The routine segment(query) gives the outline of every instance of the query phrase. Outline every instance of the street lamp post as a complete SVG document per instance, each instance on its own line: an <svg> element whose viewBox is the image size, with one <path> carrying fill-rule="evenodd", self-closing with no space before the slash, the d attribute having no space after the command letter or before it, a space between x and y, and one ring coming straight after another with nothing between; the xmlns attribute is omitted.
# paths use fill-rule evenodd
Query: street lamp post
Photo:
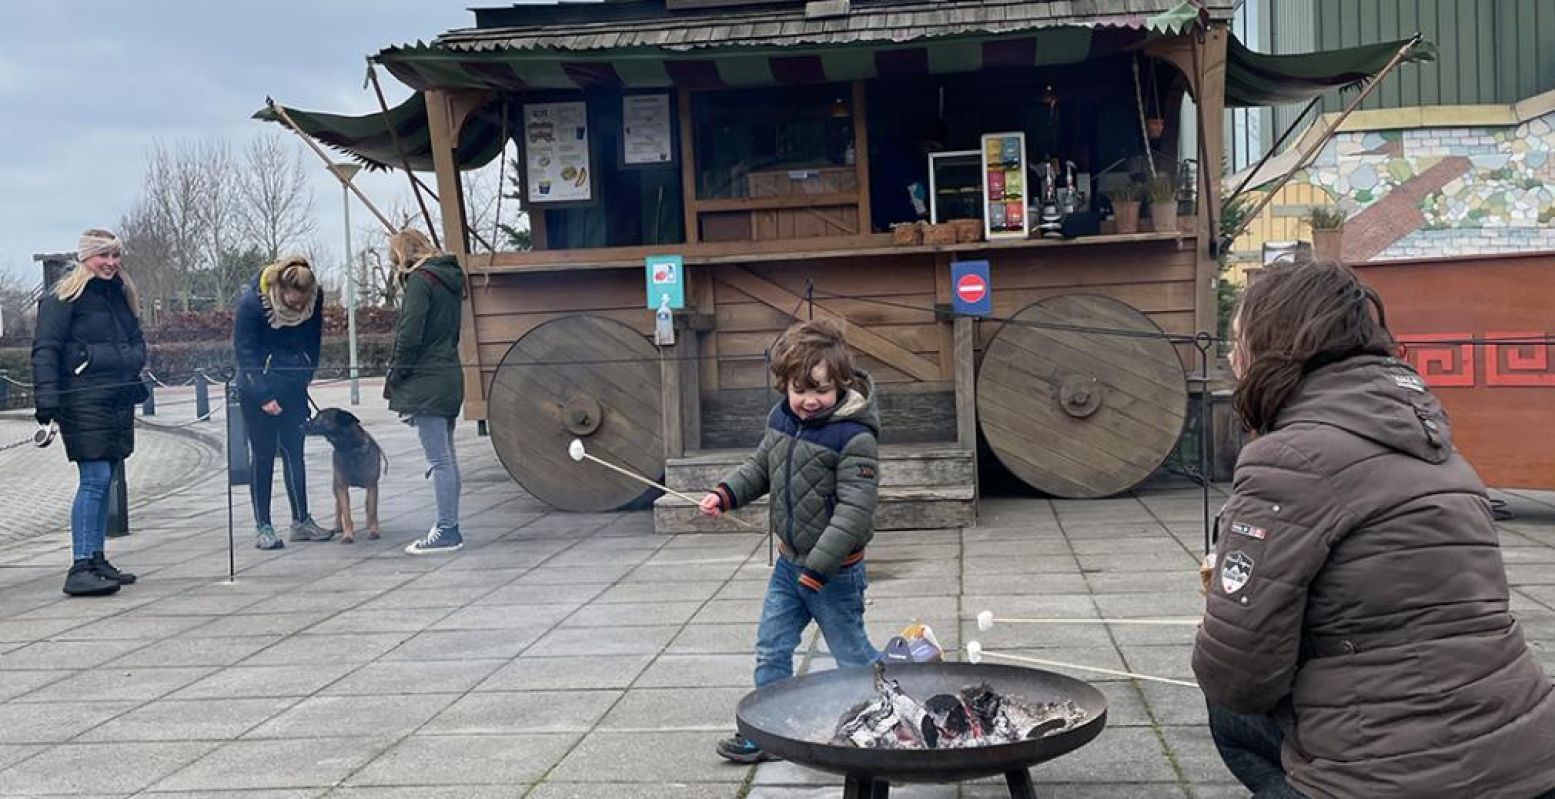
<svg viewBox="0 0 1555 799"><path fill-rule="evenodd" d="M349 400L352 406L360 405L359 369L356 314L357 294L357 277L353 262L350 220L350 182L362 167L353 163L336 163L327 167L341 181L343 204L345 249L344 262L347 279L346 296L348 323L349 368L350 382Z"/></svg>

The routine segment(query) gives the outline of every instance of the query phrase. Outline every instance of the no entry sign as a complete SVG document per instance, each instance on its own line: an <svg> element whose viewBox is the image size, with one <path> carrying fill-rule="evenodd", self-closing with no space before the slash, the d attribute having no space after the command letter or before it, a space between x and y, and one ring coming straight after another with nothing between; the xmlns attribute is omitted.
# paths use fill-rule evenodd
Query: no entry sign
<svg viewBox="0 0 1555 799"><path fill-rule="evenodd" d="M957 314L965 315L988 316L992 314L991 285L989 274L989 263L985 261L960 261L952 263L953 310Z"/></svg>

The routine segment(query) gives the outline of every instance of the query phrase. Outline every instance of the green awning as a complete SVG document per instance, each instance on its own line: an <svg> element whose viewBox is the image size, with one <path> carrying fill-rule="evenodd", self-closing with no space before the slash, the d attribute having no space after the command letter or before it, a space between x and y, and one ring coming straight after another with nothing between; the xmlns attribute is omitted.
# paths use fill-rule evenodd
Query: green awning
<svg viewBox="0 0 1555 799"><path fill-rule="evenodd" d="M1402 48L1413 43L1411 51L1405 58L1405 63L1434 60L1435 50L1431 44L1423 41L1405 40L1301 54L1271 55L1252 51L1234 37L1229 41L1225 103L1227 107L1251 107L1301 103L1330 90L1358 84L1370 79L1384 68Z"/></svg>
<svg viewBox="0 0 1555 799"><path fill-rule="evenodd" d="M1139 27L1103 29L1062 25L1016 35L951 37L885 47L877 45L712 51L694 56L637 50L606 50L587 54L552 50L446 50L430 44L387 51L379 59L404 80L414 74L413 86L486 90L512 96L535 90L736 87L924 76L999 68L1074 63L1117 52L1145 40L1147 27L1178 32L1198 19L1187 8L1139 22ZM1260 106L1301 102L1326 91L1362 82L1378 74L1408 40L1296 55L1270 55L1253 52L1233 37L1228 44L1226 107ZM382 115L346 116L286 108L302 131L374 168L400 167L400 158ZM503 146L503 101L497 99L472 115L461 130L457 156L461 169L476 169L492 160ZM431 147L423 94L418 92L388 113L413 170L432 171ZM1409 62L1433 59L1434 49L1421 41L1406 58ZM267 107L254 117L279 122Z"/></svg>
<svg viewBox="0 0 1555 799"><path fill-rule="evenodd" d="M381 113L353 116L307 111L285 106L285 111L304 133L356 159L370 169L401 168L402 160L393 140L396 134L412 169L418 171L433 171L431 139L424 94L418 91L404 102L388 110L388 124ZM494 159L504 146L501 102L496 101L475 112L462 129L457 150L457 161L462 170L479 168ZM283 124L282 120L267 106L254 114L252 118Z"/></svg>

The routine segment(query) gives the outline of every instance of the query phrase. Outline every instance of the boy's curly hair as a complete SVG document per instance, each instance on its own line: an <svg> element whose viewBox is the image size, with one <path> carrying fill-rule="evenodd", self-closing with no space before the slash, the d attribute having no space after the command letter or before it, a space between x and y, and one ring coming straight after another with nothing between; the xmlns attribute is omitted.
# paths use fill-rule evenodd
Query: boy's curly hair
<svg viewBox="0 0 1555 799"><path fill-rule="evenodd" d="M824 363L829 377L840 394L854 385L855 379L853 359L840 324L830 319L820 319L795 324L785 330L772 351L771 370L776 391L786 391L791 386L799 390L813 389L818 387L811 378L811 372L817 364Z"/></svg>

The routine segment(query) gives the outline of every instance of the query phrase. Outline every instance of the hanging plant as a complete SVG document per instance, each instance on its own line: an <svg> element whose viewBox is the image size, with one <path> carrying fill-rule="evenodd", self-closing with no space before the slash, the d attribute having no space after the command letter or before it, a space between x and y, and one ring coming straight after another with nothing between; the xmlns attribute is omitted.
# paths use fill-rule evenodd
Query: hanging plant
<svg viewBox="0 0 1555 799"><path fill-rule="evenodd" d="M1157 65L1152 61L1146 61L1149 68L1149 95L1152 107L1146 120L1146 130L1148 138L1153 141L1161 139L1164 134L1165 122L1160 93Z"/></svg>

